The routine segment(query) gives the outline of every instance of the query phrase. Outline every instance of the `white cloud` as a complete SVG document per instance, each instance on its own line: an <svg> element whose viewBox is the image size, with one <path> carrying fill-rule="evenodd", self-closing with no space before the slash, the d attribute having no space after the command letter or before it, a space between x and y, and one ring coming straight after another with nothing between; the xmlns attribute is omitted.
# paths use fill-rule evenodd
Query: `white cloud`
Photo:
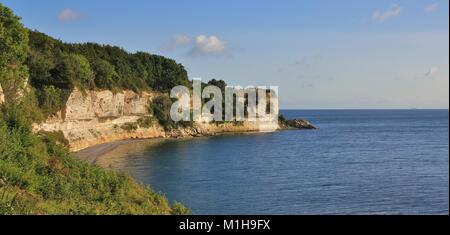
<svg viewBox="0 0 450 235"><path fill-rule="evenodd" d="M189 53L189 55L194 56L204 55L217 54L221 54L225 52L227 48L227 43L216 36L213 35L211 36L200 35L196 37L194 49L193 47Z"/></svg>
<svg viewBox="0 0 450 235"><path fill-rule="evenodd" d="M382 12L377 10L373 13L372 18L373 20L381 23L386 21L394 17L396 17L400 15L402 10L401 7L397 6L398 5L394 5L389 9L387 10Z"/></svg>
<svg viewBox="0 0 450 235"><path fill-rule="evenodd" d="M425 73L425 77L430 78L436 78L437 74L438 76L439 70L438 66L433 66L428 70L429 71Z"/></svg>
<svg viewBox="0 0 450 235"><path fill-rule="evenodd" d="M58 19L61 21L66 22L70 21L79 20L85 18L85 15L81 13L76 11L69 8L67 8L63 10L58 14Z"/></svg>
<svg viewBox="0 0 450 235"><path fill-rule="evenodd" d="M439 7L439 3L435 3L425 6L424 11L427 12L432 12L438 10Z"/></svg>
<svg viewBox="0 0 450 235"><path fill-rule="evenodd" d="M171 40L167 42L163 49L164 50L171 50L175 49L180 46L183 46L188 44L192 41L190 37L185 35L175 35Z"/></svg>

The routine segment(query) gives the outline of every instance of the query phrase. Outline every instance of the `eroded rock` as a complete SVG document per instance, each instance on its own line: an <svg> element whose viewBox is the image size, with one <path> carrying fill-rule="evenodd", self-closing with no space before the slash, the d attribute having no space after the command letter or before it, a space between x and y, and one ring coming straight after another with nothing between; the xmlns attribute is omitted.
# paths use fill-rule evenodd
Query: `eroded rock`
<svg viewBox="0 0 450 235"><path fill-rule="evenodd" d="M288 127L299 129L318 129L308 121L303 119L293 119L285 121L285 125Z"/></svg>

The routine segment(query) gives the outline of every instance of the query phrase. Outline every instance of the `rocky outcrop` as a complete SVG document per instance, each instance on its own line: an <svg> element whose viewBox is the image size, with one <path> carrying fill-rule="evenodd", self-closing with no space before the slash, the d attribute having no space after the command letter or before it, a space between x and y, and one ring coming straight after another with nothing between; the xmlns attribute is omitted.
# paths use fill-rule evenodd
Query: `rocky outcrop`
<svg viewBox="0 0 450 235"><path fill-rule="evenodd" d="M195 123L193 127L189 127L173 130L166 133L164 137L169 138L180 138L192 136L192 137L205 136L209 136L218 134L223 133L232 133L255 132L261 132L278 130L280 126L276 125L269 127L263 126L256 122L251 122L245 121L238 124L229 122L225 123Z"/></svg>
<svg viewBox="0 0 450 235"><path fill-rule="evenodd" d="M286 120L285 123L285 127L288 128L305 129L316 129L316 127L309 122L309 121L301 119L292 119L290 120Z"/></svg>
<svg viewBox="0 0 450 235"><path fill-rule="evenodd" d="M136 125L139 121L145 118L152 118L152 115L148 113L148 105L152 99L161 94L151 93L144 93L140 94L130 91L115 93L108 90L100 91L88 91L84 93L78 90L74 90L69 97L65 107L54 116L47 119L45 122L33 125L34 131L45 131L49 132L58 131L62 131L69 143L70 151L77 151L95 145L119 140L123 140L135 138L178 138L192 136L198 136L213 135L226 132L241 132L272 131L278 129L278 123L274 122L243 122L238 124L226 122L224 123L195 123L194 126L175 130L167 132L157 124L145 127Z"/></svg>

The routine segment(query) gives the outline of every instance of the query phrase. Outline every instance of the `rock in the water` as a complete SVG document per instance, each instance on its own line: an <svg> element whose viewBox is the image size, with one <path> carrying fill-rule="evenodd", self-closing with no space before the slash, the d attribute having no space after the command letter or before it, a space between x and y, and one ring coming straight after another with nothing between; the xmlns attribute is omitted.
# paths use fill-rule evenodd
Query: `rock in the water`
<svg viewBox="0 0 450 235"><path fill-rule="evenodd" d="M309 121L301 119L290 119L292 120L288 120L285 122L288 127L290 127L300 129L316 129L316 127L312 125Z"/></svg>

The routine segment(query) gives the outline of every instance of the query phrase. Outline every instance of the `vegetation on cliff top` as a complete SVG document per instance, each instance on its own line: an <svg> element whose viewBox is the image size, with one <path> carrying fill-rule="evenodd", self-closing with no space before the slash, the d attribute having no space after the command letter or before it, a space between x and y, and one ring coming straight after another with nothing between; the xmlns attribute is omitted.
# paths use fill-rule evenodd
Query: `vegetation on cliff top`
<svg viewBox="0 0 450 235"><path fill-rule="evenodd" d="M138 91L142 89L155 89L163 91L173 84L187 81L184 68L173 61L165 58L144 53L129 54L119 48L94 44L66 44L37 32L30 32L30 41L26 30L11 10L0 4L0 83L6 95L7 101L0 105L0 214L186 214L191 212L178 202L171 205L165 197L137 183L128 175L99 168L76 159L72 157L57 133L32 133L32 123L57 110L65 103L64 99L74 87L84 88L132 89ZM28 77L33 89L22 89Z"/></svg>
<svg viewBox="0 0 450 235"><path fill-rule="evenodd" d="M63 42L36 31L29 31L29 52L25 62L30 72L30 84L36 89L40 106L50 115L61 108L71 91L76 87L81 90L107 89L117 91L128 89L137 92L153 90L154 91L167 92L176 85L190 86L187 73L183 66L168 58L143 52L129 53L119 47L92 43L72 44ZM59 100L51 105L48 100L55 100Z"/></svg>

